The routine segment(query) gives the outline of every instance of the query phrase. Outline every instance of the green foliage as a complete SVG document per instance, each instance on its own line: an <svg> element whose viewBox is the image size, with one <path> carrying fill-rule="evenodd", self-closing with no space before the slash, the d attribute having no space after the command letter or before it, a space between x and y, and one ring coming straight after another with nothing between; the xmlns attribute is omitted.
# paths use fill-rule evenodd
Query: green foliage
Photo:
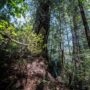
<svg viewBox="0 0 90 90"><path fill-rule="evenodd" d="M28 5L26 3L25 4L23 0L15 1L10 0L12 1L9 3L8 2L8 7L11 7L9 9L9 13L14 16L20 17L21 15L22 13L23 15L25 11L28 10Z"/></svg>
<svg viewBox="0 0 90 90"><path fill-rule="evenodd" d="M33 54L40 54L42 52L43 44L42 46L43 42L43 36L40 34L38 34L38 35L33 32L32 30L32 26L29 26L25 27L21 30L19 30L15 29L15 27L7 22L8 21L1 20L0 23L0 31L4 32L6 34L11 37L11 38L16 40L18 42L22 43L22 44L22 45L17 44L15 42L11 42L8 44L8 48L7 51L11 51L16 49L16 48L20 49L26 47L24 48L29 50L27 51L29 51ZM2 34L1 36L0 34L0 39L3 40ZM28 45L26 46L24 46L23 44L26 44ZM6 39L5 37L4 40Z"/></svg>
<svg viewBox="0 0 90 90"><path fill-rule="evenodd" d="M28 44L27 48L32 54L38 54L42 52L42 48L44 47L42 45L43 44L43 36L40 33L39 35L35 34L31 29L32 26L27 27L23 31L19 31L17 32L17 36L16 37L18 41L22 42L22 43ZM30 27L30 28L29 28Z"/></svg>
<svg viewBox="0 0 90 90"><path fill-rule="evenodd" d="M3 20L1 20L0 23L0 31L4 32L9 35L10 34L14 36L15 34L16 36L15 30L15 26L14 28L13 24L9 24L7 21Z"/></svg>
<svg viewBox="0 0 90 90"><path fill-rule="evenodd" d="M77 37L75 38L80 40L76 40L76 42L79 41L80 43L80 49L86 48L88 46L85 46L87 41L86 42L86 37L84 33L83 32L83 28L81 16L79 12L78 5L78 0L74 1L76 0L61 0L59 4L59 0L50 0L51 3L53 3L50 8L51 12L50 23L50 28L48 40L48 52L50 59L50 64L52 60L55 64L51 66L53 67L50 69L55 69L54 71L56 72L61 71L62 68L61 76L65 83L69 83L70 76L71 78L71 83L74 84L75 77L76 78L78 79L77 83L79 81L83 81L84 82L89 80L90 78L90 50L86 50L86 49L83 51L81 49L79 54L78 54L81 58L77 60L75 58L73 52L73 48L74 50L73 44L74 44L72 40L73 36L72 31L74 28L73 21L73 17L76 13L76 23L78 27L76 28L79 37ZM47 47L47 45L43 45L43 35L39 34L38 35L36 34L32 31L33 25L35 21L35 17L38 18L35 15L36 8L35 7L36 6L37 8L40 1L41 6L49 0L44 0L46 1L40 0L31 0L31 2L39 2L37 3L36 3L31 12L30 15L27 15L29 13L24 11L28 10L28 8L27 4L23 1L25 0L2 0L0 3L0 9L4 8L3 9L2 16L0 13L0 32L4 32L7 35L11 37L11 38L19 43L14 42L11 40L7 38L4 38L0 33L0 49L4 49L4 51L9 52L9 55L11 55L14 53L16 56L18 51L19 52L21 56L24 53L29 52L33 55L37 55L42 53L43 48ZM25 21L24 23L22 19L22 17L20 22L14 22L17 28L15 28L13 24L10 23L9 18L6 22L5 19L5 18L12 15L15 17L20 17L23 13ZM83 5L86 1L87 0L85 0L79 0ZM90 12L90 6L87 6L87 7ZM4 6L5 4L7 8L5 10ZM19 63L23 63L22 59ZM78 66L74 66L76 62ZM75 7L77 7L77 10L75 10ZM39 20L37 24L39 24L40 21ZM75 52L77 48L75 46ZM75 53L76 57L77 59L77 55ZM44 83L47 81L43 81ZM31 4L30 9L32 6ZM43 13L42 16L44 17ZM7 16L4 16L5 14ZM58 6L57 4L58 2ZM35 8L35 10L33 9ZM24 15L25 13L26 15ZM39 17L41 17L40 15ZM43 19L42 17L41 19ZM85 38L85 42L84 41ZM3 14L4 12L4 15ZM45 21L46 23L46 20ZM22 23L24 24L21 24ZM81 61L78 61L79 60Z"/></svg>
<svg viewBox="0 0 90 90"><path fill-rule="evenodd" d="M8 25L8 22L7 22L3 20L1 20L0 23L0 30L4 30Z"/></svg>
<svg viewBox="0 0 90 90"><path fill-rule="evenodd" d="M86 0L80 0L80 2L83 2L81 3L88 1Z"/></svg>
<svg viewBox="0 0 90 90"><path fill-rule="evenodd" d="M11 15L15 17L15 16L20 17L22 16L20 15L24 15L25 11L26 11L30 8L29 7L25 1L26 0L4 0L0 1L0 10L3 10L1 12L5 15L7 15L4 17L10 17ZM6 7L6 8L5 9L5 7Z"/></svg>

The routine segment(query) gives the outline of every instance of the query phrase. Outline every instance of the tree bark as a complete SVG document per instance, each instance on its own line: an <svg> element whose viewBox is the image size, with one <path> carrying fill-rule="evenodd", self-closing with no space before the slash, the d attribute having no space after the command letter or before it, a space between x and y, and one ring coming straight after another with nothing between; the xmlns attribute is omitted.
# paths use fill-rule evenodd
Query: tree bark
<svg viewBox="0 0 90 90"><path fill-rule="evenodd" d="M44 2L39 2L39 5L37 9L36 15L35 28L35 33L40 34L42 34L44 36L43 41L43 45L45 45L43 52L43 55L46 59L48 55L47 54L47 48L46 44L47 46L47 41L49 32L49 28L50 24L49 26L50 22L50 2L51 1L47 0Z"/></svg>
<svg viewBox="0 0 90 90"><path fill-rule="evenodd" d="M73 19L73 27L72 34L73 48L73 61L75 66L74 67L74 74L75 72L74 79L74 84L76 89L79 88L80 88L78 76L77 78L77 75L80 74L82 73L78 70L81 70L81 62L80 49L79 37L78 32L78 20L77 22L78 10L77 12L78 8L77 6L74 6ZM79 87L76 86L79 85ZM74 13L75 12L77 13Z"/></svg>
<svg viewBox="0 0 90 90"><path fill-rule="evenodd" d="M78 0L78 4L79 6L82 19L84 27L87 40L89 48L90 48L90 33L88 24L85 14L82 2L79 0Z"/></svg>

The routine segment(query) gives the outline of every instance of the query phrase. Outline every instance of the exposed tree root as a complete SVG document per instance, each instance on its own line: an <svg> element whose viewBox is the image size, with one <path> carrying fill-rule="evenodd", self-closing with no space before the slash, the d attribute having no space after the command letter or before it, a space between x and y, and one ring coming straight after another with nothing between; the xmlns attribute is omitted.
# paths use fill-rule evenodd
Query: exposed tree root
<svg viewBox="0 0 90 90"><path fill-rule="evenodd" d="M53 77L52 76L48 71L47 69L47 65L45 61L47 61L42 57L37 57L33 59L32 62L26 62L26 60L22 60L21 62L15 64L14 62L11 66L10 72L9 70L10 75L9 77L10 81L14 81L13 82L12 84L9 84L8 88L7 86L8 90L68 90L65 86L63 82L58 79L56 79Z"/></svg>

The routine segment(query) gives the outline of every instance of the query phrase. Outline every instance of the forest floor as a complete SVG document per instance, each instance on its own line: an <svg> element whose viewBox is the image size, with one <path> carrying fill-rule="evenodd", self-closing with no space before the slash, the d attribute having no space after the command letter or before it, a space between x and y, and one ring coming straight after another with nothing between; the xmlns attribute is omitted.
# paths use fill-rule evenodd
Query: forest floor
<svg viewBox="0 0 90 90"><path fill-rule="evenodd" d="M2 80L0 80L0 90L69 90L57 77L57 79L52 76L49 72L48 69L47 62L45 62L46 60L42 57L36 57L32 58L29 58L26 62L26 59L16 60L18 61L14 60L11 60L13 61L6 63L5 61L4 65L1 66L3 66L2 69L0 69L2 73L2 75L0 75L0 78L2 78Z"/></svg>

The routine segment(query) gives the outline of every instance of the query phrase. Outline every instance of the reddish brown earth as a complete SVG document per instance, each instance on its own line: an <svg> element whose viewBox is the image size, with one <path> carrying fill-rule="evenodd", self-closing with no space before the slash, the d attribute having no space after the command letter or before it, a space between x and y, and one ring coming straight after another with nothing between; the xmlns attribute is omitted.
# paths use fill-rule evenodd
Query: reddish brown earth
<svg viewBox="0 0 90 90"><path fill-rule="evenodd" d="M53 78L51 74L48 72L47 67L47 63L45 62L46 60L42 57L37 57L33 59L31 63L27 63L12 65L14 68L13 73L14 71L13 75L14 76L10 78L16 78L17 82L16 82L15 86L17 89L15 90L70 90L66 88L62 82L60 82L60 80Z"/></svg>

